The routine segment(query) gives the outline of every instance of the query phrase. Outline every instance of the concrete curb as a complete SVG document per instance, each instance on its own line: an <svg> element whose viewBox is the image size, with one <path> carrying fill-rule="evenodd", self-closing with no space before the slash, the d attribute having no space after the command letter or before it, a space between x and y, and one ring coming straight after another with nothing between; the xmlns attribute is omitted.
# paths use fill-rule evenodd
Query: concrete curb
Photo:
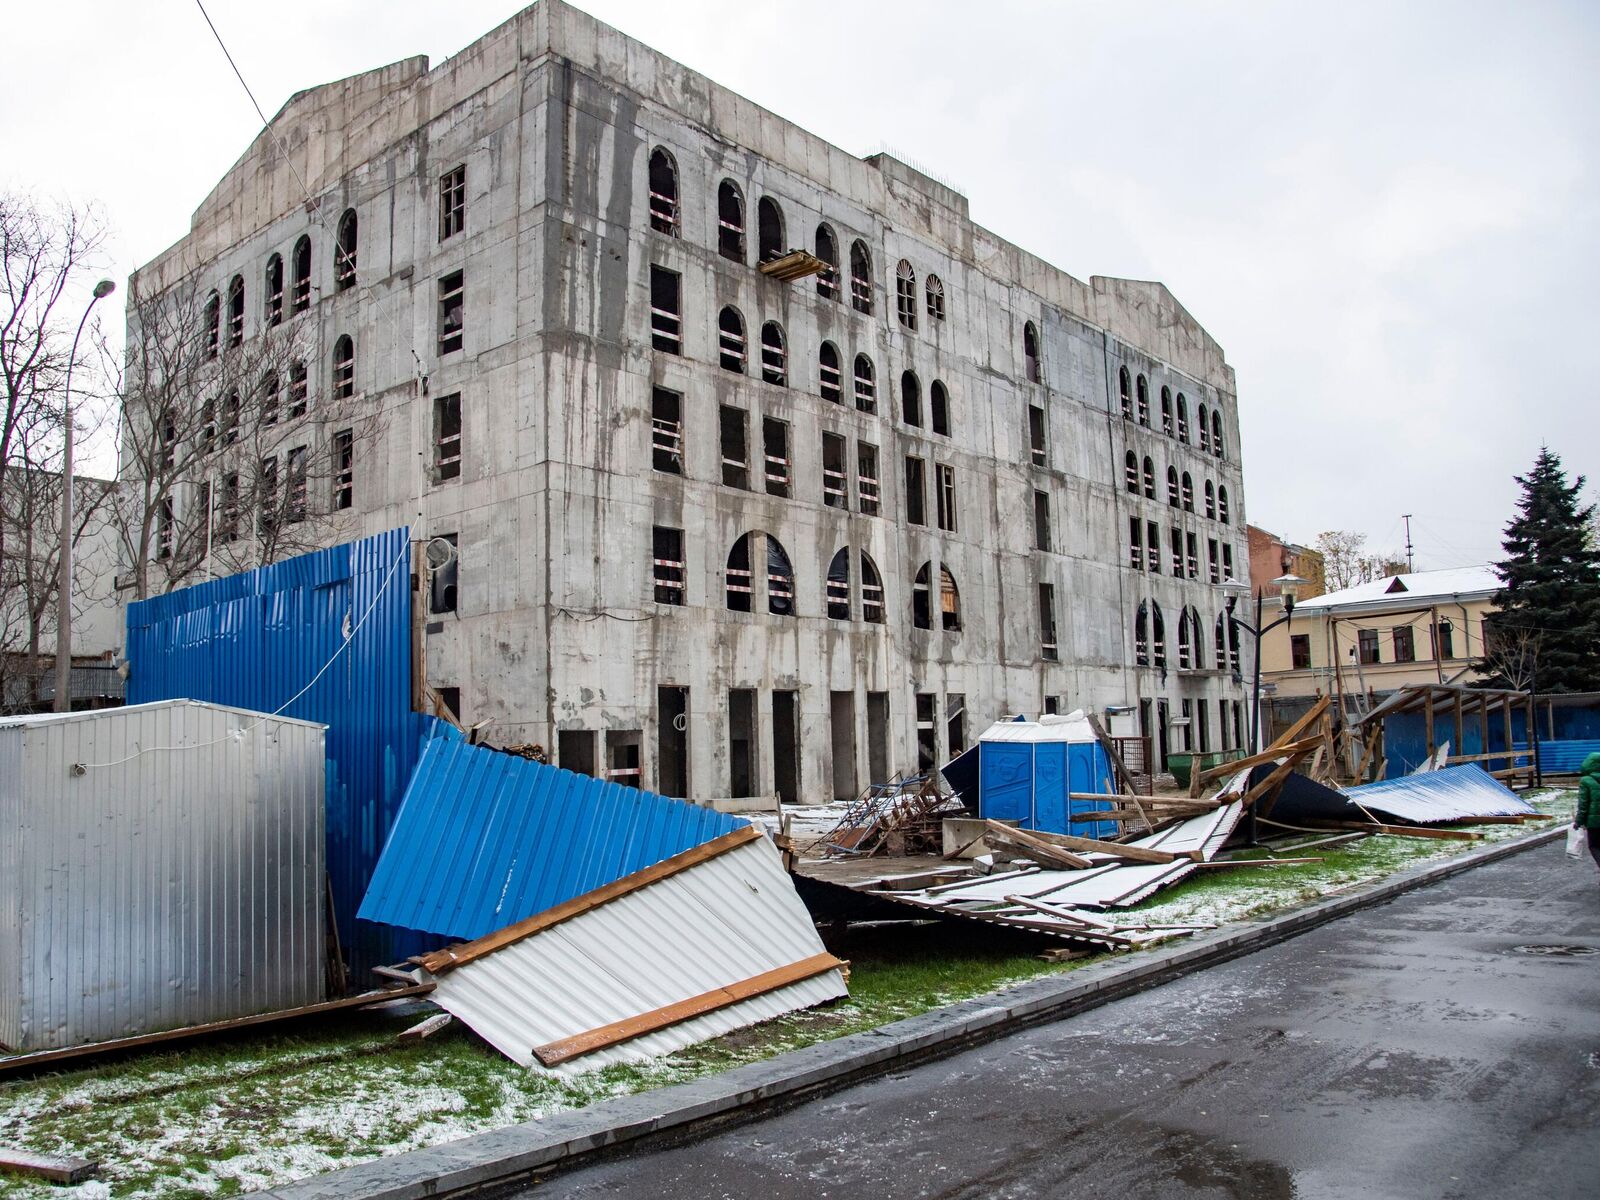
<svg viewBox="0 0 1600 1200"><path fill-rule="evenodd" d="M1410 870L1338 897L1136 956L1110 959L1062 975L1037 979L1005 990L683 1084L643 1093L334 1171L256 1195L277 1200L413 1200L451 1195L519 1181L609 1146L743 1120L926 1059L943 1056L1033 1025L1060 1019L1286 940L1334 920L1459 873L1562 838L1565 825Z"/></svg>

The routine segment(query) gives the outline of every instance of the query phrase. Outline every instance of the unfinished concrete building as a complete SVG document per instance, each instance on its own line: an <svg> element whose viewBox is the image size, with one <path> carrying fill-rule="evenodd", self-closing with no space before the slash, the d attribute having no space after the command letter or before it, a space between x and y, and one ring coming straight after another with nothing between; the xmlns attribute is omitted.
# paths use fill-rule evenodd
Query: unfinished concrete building
<svg viewBox="0 0 1600 1200"><path fill-rule="evenodd" d="M303 415L282 436L334 444L336 470L306 501L329 512L328 540L409 524L458 548L426 589L428 682L495 743L542 743L559 764L719 805L830 799L958 753L992 718L1085 708L1142 723L1161 749L1233 747L1242 735L1239 641L1227 637L1217 582L1247 567L1234 376L1219 346L1159 283L1069 276L972 222L966 197L893 157L851 155L556 0L543 0L436 67L411 59L295 95L195 213L190 235L138 273L147 294L194 283L225 296L228 343L301 324ZM319 400L337 394L382 415L367 438L318 420ZM196 477L172 519L206 523L217 480Z"/></svg>

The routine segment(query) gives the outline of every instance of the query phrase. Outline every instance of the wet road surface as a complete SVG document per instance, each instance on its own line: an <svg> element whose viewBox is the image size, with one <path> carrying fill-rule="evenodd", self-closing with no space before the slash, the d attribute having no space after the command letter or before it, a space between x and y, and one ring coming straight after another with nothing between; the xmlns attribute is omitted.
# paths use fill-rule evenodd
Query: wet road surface
<svg viewBox="0 0 1600 1200"><path fill-rule="evenodd" d="M1446 1197L1541 1198L1600 1197L1600 953L1562 953L1560 947L1600 950L1600 877L1587 859L1574 863L1555 843L1476 869L1246 957L1084 1014L841 1092L687 1145L611 1159L543 1181L517 1194L542 1200L866 1197L874 1200L1041 1197L1250 1197L1305 1200Z"/></svg>

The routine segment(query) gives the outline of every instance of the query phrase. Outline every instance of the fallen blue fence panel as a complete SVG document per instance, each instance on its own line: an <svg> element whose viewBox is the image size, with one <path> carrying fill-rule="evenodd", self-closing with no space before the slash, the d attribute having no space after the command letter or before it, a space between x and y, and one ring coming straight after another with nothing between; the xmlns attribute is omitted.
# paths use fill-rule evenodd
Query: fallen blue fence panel
<svg viewBox="0 0 1600 1200"><path fill-rule="evenodd" d="M715 810L604 781L457 740L435 739L427 742L358 914L363 920L425 931L454 940L473 940L740 827L744 822Z"/></svg>
<svg viewBox="0 0 1600 1200"><path fill-rule="evenodd" d="M409 531L403 528L130 604L127 617L128 704L185 697L327 724L327 863L341 940L359 984L372 966L392 962L421 946L397 940L393 929L357 926L355 911L390 831L431 719L411 713Z"/></svg>

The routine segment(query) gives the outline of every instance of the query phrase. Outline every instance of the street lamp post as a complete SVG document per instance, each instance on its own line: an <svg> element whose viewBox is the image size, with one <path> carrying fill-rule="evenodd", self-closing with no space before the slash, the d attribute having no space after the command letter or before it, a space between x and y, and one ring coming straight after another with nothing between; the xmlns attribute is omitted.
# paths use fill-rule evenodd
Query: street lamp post
<svg viewBox="0 0 1600 1200"><path fill-rule="evenodd" d="M111 280L103 279L97 283L73 339L64 381L64 454L62 472L63 497L60 535L57 607L56 687L53 707L56 712L69 712L71 707L70 677L71 659L72 533L74 497L74 416L71 401L71 378L80 338L94 304L114 292L116 284Z"/></svg>
<svg viewBox="0 0 1600 1200"><path fill-rule="evenodd" d="M1263 635L1291 621L1298 588L1308 581L1292 574L1286 574L1272 581L1283 598L1285 614L1263 627L1262 620L1264 590L1258 589L1255 594L1255 611L1253 624L1236 617L1235 612L1239 598L1250 596L1250 587L1230 577L1219 586L1226 598L1226 613L1231 629L1240 627L1252 635L1254 643L1252 691L1250 754L1258 753L1260 748L1261 652ZM1249 843L1256 844L1256 816L1253 806L1248 815Z"/></svg>

